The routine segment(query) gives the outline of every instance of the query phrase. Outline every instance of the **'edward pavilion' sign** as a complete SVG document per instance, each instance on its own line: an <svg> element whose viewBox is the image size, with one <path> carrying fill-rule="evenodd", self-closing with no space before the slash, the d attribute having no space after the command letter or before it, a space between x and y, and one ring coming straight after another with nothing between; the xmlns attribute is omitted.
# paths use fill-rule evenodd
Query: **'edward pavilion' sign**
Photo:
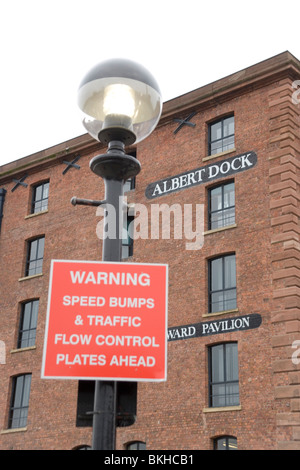
<svg viewBox="0 0 300 470"><path fill-rule="evenodd" d="M175 327L168 328L168 342L184 339L189 339L197 337L209 336L211 335L232 332L247 330L257 328L261 325L262 319L260 315L255 313L253 314L230 318L199 323Z"/></svg>

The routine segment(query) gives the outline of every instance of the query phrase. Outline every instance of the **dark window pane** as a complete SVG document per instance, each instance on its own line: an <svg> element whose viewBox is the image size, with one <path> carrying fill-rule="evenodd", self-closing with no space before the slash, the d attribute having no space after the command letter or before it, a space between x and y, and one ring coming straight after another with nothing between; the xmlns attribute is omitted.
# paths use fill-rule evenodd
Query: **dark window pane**
<svg viewBox="0 0 300 470"><path fill-rule="evenodd" d="M28 406L29 402L30 389L31 381L31 374L30 376L29 374L24 376L24 390L23 397L22 406Z"/></svg>
<svg viewBox="0 0 300 470"><path fill-rule="evenodd" d="M31 317L31 322L30 326L31 328L35 328L37 324L37 317L38 315L39 301L37 300L31 302L32 306Z"/></svg>
<svg viewBox="0 0 300 470"><path fill-rule="evenodd" d="M231 117L224 119L223 124L223 137L227 137L227 136L235 134L234 133L234 118L232 115Z"/></svg>
<svg viewBox="0 0 300 470"><path fill-rule="evenodd" d="M126 258L132 256L133 254L133 241L134 217L127 214L125 218L124 219L123 231L122 236L122 258Z"/></svg>
<svg viewBox="0 0 300 470"><path fill-rule="evenodd" d="M224 210L222 214L222 227L227 227L225 226L233 225L235 222L235 208L233 207L234 208L226 209Z"/></svg>
<svg viewBox="0 0 300 470"><path fill-rule="evenodd" d="M209 146L209 154L213 155L234 148L234 131L235 133L234 124L234 116L230 116L230 117L222 119L210 125L209 131L209 139L210 137Z"/></svg>
<svg viewBox="0 0 300 470"><path fill-rule="evenodd" d="M224 294L221 290L220 292L214 293L211 294L211 312L220 312L225 310L224 305Z"/></svg>
<svg viewBox="0 0 300 470"><path fill-rule="evenodd" d="M76 427L92 427L93 419L94 399L95 381L82 380L78 382L77 412L76 419Z"/></svg>
<svg viewBox="0 0 300 470"><path fill-rule="evenodd" d="M224 287L225 289L235 287L236 285L236 270L235 259L235 255L230 255L232 256L226 256L224 259L225 266L224 279Z"/></svg>
<svg viewBox="0 0 300 470"><path fill-rule="evenodd" d="M47 182L37 186L34 188L32 204L32 213L37 213L42 211L47 210L48 206L49 188L49 182Z"/></svg>
<svg viewBox="0 0 300 470"><path fill-rule="evenodd" d="M43 258L44 250L44 238L40 238L38 241L38 245L37 258L39 259Z"/></svg>
<svg viewBox="0 0 300 470"><path fill-rule="evenodd" d="M35 300L22 305L21 317L20 318L20 325L18 343L18 348L23 348L27 347L34 346L35 342L37 321L39 301Z"/></svg>
<svg viewBox="0 0 300 470"><path fill-rule="evenodd" d="M45 183L43 186L43 199L44 199L48 198L49 194L49 183Z"/></svg>
<svg viewBox="0 0 300 470"><path fill-rule="evenodd" d="M26 304L24 304L23 309L23 321L22 328L23 330L28 329L30 328L31 312L31 303L29 302Z"/></svg>
<svg viewBox="0 0 300 470"><path fill-rule="evenodd" d="M228 381L238 380L238 363L237 348L237 344L235 343L229 343L227 344L226 345L226 377Z"/></svg>
<svg viewBox="0 0 300 470"><path fill-rule="evenodd" d="M224 437L220 437L214 440L214 450L237 450L237 440L235 437L229 436L222 436Z"/></svg>
<svg viewBox="0 0 300 470"><path fill-rule="evenodd" d="M223 268L222 270L223 263L223 258L219 258L217 259L212 260L211 265L211 287L213 291L220 290L223 288Z"/></svg>
<svg viewBox="0 0 300 470"><path fill-rule="evenodd" d="M211 145L211 155L219 153L223 152L222 151L222 141L220 140L221 141L212 142Z"/></svg>
<svg viewBox="0 0 300 470"><path fill-rule="evenodd" d="M20 407L22 403L22 395L24 383L24 376L21 376L16 378L15 391L14 402L14 406L16 407Z"/></svg>
<svg viewBox="0 0 300 470"><path fill-rule="evenodd" d="M237 343L226 343L210 347L210 363L209 367L210 377L210 407L219 407L239 405L239 389L238 366L238 356Z"/></svg>
<svg viewBox="0 0 300 470"><path fill-rule="evenodd" d="M31 380L31 374L27 374L13 378L13 383L12 396L9 420L9 428L18 428L26 426L27 420L29 400Z"/></svg>
<svg viewBox="0 0 300 470"><path fill-rule="evenodd" d="M224 291L224 299L223 310L230 310L235 309L237 305L236 300L236 289L231 289L227 291Z"/></svg>
<svg viewBox="0 0 300 470"><path fill-rule="evenodd" d="M145 450L146 448L146 444L145 442L137 441L135 442L133 442L127 445L127 450Z"/></svg>
<svg viewBox="0 0 300 470"><path fill-rule="evenodd" d="M218 258L217 258L210 261L209 298L209 309L210 313L234 309L236 308L236 274L235 255L230 255Z"/></svg>
<svg viewBox="0 0 300 470"><path fill-rule="evenodd" d="M33 240L30 245L30 255L29 259L31 260L35 260L37 257L37 252L38 240Z"/></svg>
<svg viewBox="0 0 300 470"><path fill-rule="evenodd" d="M226 391L225 384L218 384L216 385L212 385L212 407L222 407L226 406L226 396L225 389Z"/></svg>
<svg viewBox="0 0 300 470"><path fill-rule="evenodd" d="M134 177L132 178L131 178L126 181L125 180L124 187L124 193L129 191L135 189L135 177Z"/></svg>
<svg viewBox="0 0 300 470"><path fill-rule="evenodd" d="M232 437L231 437L229 438L228 439L228 449L226 450L237 450L237 439Z"/></svg>
<svg viewBox="0 0 300 470"><path fill-rule="evenodd" d="M239 384L237 383L235 384L226 384L225 403L224 405L220 405L223 406L235 406L239 405Z"/></svg>
<svg viewBox="0 0 300 470"><path fill-rule="evenodd" d="M229 183L224 185L219 186L210 190L209 197L210 202L209 207L209 229L215 229L225 227L231 225L235 223L235 194L234 183Z"/></svg>
<svg viewBox="0 0 300 470"><path fill-rule="evenodd" d="M224 190L224 208L226 208L231 207L235 205L235 198L234 183L230 183L223 186Z"/></svg>
<svg viewBox="0 0 300 470"><path fill-rule="evenodd" d="M44 250L44 237L39 238L30 242L29 241L28 259L27 261L26 276L29 276L37 274L42 273L43 260Z"/></svg>
<svg viewBox="0 0 300 470"><path fill-rule="evenodd" d="M230 136L232 137L224 138L222 141L222 151L224 151L224 152L231 149L232 148L234 148L234 136Z"/></svg>
<svg viewBox="0 0 300 470"><path fill-rule="evenodd" d="M38 186L35 190L35 200L41 200L42 198L42 186Z"/></svg>
<svg viewBox="0 0 300 470"><path fill-rule="evenodd" d="M212 142L222 138L222 123L221 121L211 125L211 140Z"/></svg>
<svg viewBox="0 0 300 470"><path fill-rule="evenodd" d="M221 216L220 218L220 213L219 212L211 214L211 220L210 229L212 230L216 229L224 227L223 226L223 220Z"/></svg>
<svg viewBox="0 0 300 470"><path fill-rule="evenodd" d="M222 203L222 187L220 186L211 190L211 211L218 211L222 209L223 208Z"/></svg>
<svg viewBox="0 0 300 470"><path fill-rule="evenodd" d="M216 440L216 450L227 450L227 447L226 438L220 438Z"/></svg>
<svg viewBox="0 0 300 470"><path fill-rule="evenodd" d="M211 361L212 373L212 381L215 382L219 382L224 381L224 350L223 345L213 346L211 355L212 355Z"/></svg>

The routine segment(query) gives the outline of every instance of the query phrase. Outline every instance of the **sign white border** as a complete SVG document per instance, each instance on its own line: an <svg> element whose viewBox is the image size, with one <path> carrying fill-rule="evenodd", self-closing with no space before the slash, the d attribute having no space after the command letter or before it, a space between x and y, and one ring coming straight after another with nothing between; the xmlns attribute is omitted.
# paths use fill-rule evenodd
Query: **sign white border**
<svg viewBox="0 0 300 470"><path fill-rule="evenodd" d="M168 336L168 264L158 263L138 263L105 261L85 260L64 260L52 259L51 261L49 281L48 296L45 329L41 374L41 378L43 379L85 380L117 381L136 382L163 382L167 380L167 358ZM100 377L62 376L46 376L45 373L46 355L47 351L48 335L50 315L51 295L52 291L53 269L54 263L61 263L86 263L102 265L106 264L135 266L133 265L142 266L164 266L166 269L166 281L165 302L166 300L165 309L165 357L164 372L165 370L164 378L155 379L153 378L148 379L142 378L136 378Z"/></svg>

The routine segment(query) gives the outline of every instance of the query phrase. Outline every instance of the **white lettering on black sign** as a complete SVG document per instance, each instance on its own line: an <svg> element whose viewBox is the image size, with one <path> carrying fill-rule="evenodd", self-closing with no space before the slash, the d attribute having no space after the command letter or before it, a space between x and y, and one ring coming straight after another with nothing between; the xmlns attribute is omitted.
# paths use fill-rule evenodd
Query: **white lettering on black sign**
<svg viewBox="0 0 300 470"><path fill-rule="evenodd" d="M257 162L257 156L255 152L251 151L225 160L183 173L172 177L149 184L146 189L145 194L148 199L152 199L173 192L215 180L227 176L233 175L240 172L245 171L255 166Z"/></svg>
<svg viewBox="0 0 300 470"><path fill-rule="evenodd" d="M259 314L249 314L249 315L225 319L193 324L170 328L168 328L168 341L172 341L184 339L188 339L196 337L200 337L223 333L232 332L257 328L261 325L262 319Z"/></svg>

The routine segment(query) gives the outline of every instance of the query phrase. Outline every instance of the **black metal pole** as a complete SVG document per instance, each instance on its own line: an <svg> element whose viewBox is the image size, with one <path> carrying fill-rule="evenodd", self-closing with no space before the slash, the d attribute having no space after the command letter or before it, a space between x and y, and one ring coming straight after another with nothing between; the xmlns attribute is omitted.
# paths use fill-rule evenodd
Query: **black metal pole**
<svg viewBox="0 0 300 470"><path fill-rule="evenodd" d="M115 230L111 230L108 210L105 209L102 257L103 261L121 261L123 217L123 202L124 182L129 178L137 175L140 170L140 163L133 157L124 153L124 144L118 141L114 141L109 143L109 148L107 154L96 156L90 163L90 167L92 171L103 178L105 183L105 203L113 206L115 215ZM116 428L116 412L117 390L117 382L111 381L97 380L95 383L95 390L93 420L93 427L92 450L115 450Z"/></svg>
<svg viewBox="0 0 300 470"><path fill-rule="evenodd" d="M92 446L93 450L115 450L116 426L116 410L117 382L96 380L95 385L94 412L93 419L93 437ZM121 261L122 240L120 236L120 217L122 218L122 214L120 214L120 204L122 204L124 181L108 180L104 179L105 183L106 193L105 200L114 207L116 220L115 223L115 233L109 233L110 228L109 223L108 210L105 210L104 223L104 227L107 231L103 238L102 261ZM110 238L110 236L116 234L116 238Z"/></svg>

